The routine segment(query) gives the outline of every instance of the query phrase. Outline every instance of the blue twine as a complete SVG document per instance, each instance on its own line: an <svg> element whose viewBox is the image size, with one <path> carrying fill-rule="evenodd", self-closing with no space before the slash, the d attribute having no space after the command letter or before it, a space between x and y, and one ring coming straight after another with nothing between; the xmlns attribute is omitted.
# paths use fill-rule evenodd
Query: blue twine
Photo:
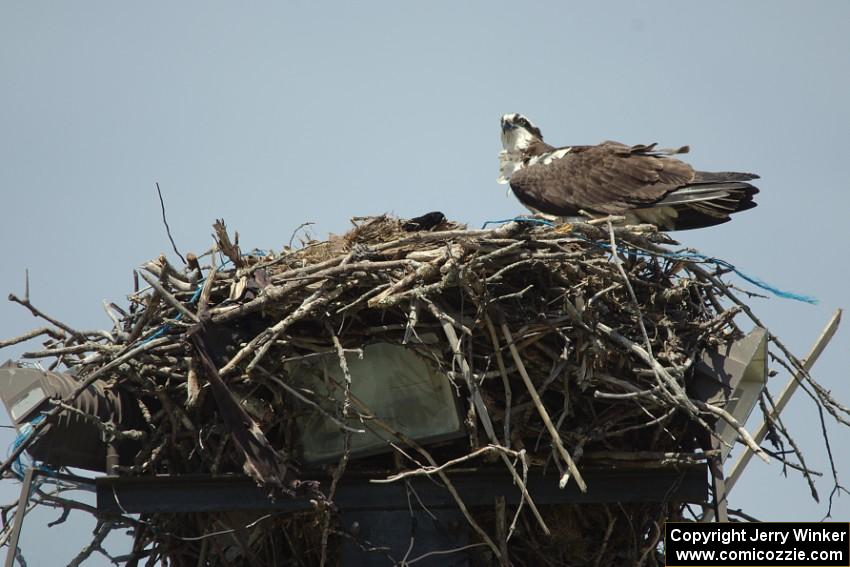
<svg viewBox="0 0 850 567"><path fill-rule="evenodd" d="M198 299L203 289L203 285L202 285L205 279L206 278L199 280L199 285L198 287L193 294L189 301L190 304L194 304Z"/></svg>
<svg viewBox="0 0 850 567"><path fill-rule="evenodd" d="M171 327L167 322L161 326L150 336L145 339L141 344L145 344L162 336L170 330ZM198 282L199 284L189 301L189 304L193 304L197 302L202 291L205 278L203 278ZM178 321L182 319L182 313L178 313L174 320Z"/></svg>
<svg viewBox="0 0 850 567"><path fill-rule="evenodd" d="M45 414L40 414L31 421L24 424L21 428L16 437L7 451L7 456L19 448L34 432L34 426L45 420ZM11 468L13 472L19 479L23 478L26 466L22 460L24 455L23 451L13 463Z"/></svg>
<svg viewBox="0 0 850 567"><path fill-rule="evenodd" d="M814 305L819 303L818 299L810 296L782 290L756 277L748 275L727 261L706 256L702 254L691 252L681 252L679 253L661 254L669 257L710 263L721 266L730 270L746 281L759 288L768 291L774 295L781 298L790 299Z"/></svg>
<svg viewBox="0 0 850 567"><path fill-rule="evenodd" d="M140 343L141 346L160 337L164 335L170 329L170 325L164 324L151 335Z"/></svg>
<svg viewBox="0 0 850 567"><path fill-rule="evenodd" d="M522 222L532 224L538 224L547 226L551 227L556 225L551 221L541 219L525 217L514 217L514 218L502 220L495 220L487 221L481 226L482 230L486 228L489 224L505 224L509 222Z"/></svg>
<svg viewBox="0 0 850 567"><path fill-rule="evenodd" d="M810 296L782 290L760 279L745 273L732 264L724 260L693 252L665 252L651 253L634 248L630 251L644 257L662 257L674 260L683 260L698 263L709 263L723 267L733 272L746 281L759 288L769 292L778 297L799 301L814 305L818 305L818 299ZM595 242L580 235L575 235L586 241L610 251L610 244ZM618 251L624 253L630 252L618 246Z"/></svg>
<svg viewBox="0 0 850 567"><path fill-rule="evenodd" d="M674 260L683 260L698 263L709 263L723 267L733 272L746 281L759 288L769 292L778 297L799 301L814 305L819 303L818 299L810 296L782 290L760 279L745 273L727 261L694 252L660 252L656 253L646 252L636 248L625 249L618 245L617 250L622 253L631 252L643 257L662 257ZM610 244L593 241L581 235L574 235L587 242L610 251Z"/></svg>
<svg viewBox="0 0 850 567"><path fill-rule="evenodd" d="M645 257L663 257L669 259L708 263L724 267L728 269L749 283L778 297L802 302L814 305L819 303L817 298L810 296L782 290L756 277L748 275L727 261L694 252L666 252L652 253L633 248L631 250L625 249L618 245L617 250L623 253L632 252ZM553 226L551 222L540 219L531 219L519 217L500 221L488 221L483 224L482 229L491 224L502 224L513 221L520 222L531 222ZM579 234L574 234L574 236L596 246L610 251L610 244L598 242L589 239Z"/></svg>

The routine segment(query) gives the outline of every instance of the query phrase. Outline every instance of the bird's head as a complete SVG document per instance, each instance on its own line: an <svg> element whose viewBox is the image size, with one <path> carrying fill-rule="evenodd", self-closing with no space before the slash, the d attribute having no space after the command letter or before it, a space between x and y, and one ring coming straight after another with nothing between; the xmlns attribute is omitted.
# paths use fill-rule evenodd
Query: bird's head
<svg viewBox="0 0 850 567"><path fill-rule="evenodd" d="M501 119L501 138L503 149L500 153L500 174L497 181L501 184L507 184L514 173L523 167L525 162L530 156L545 150L548 146L544 143L540 129L524 116L517 113L503 115Z"/></svg>
<svg viewBox="0 0 850 567"><path fill-rule="evenodd" d="M529 119L522 115L517 113L503 115L501 119L501 139L504 150L510 152L522 152L536 142L542 142L543 138L540 129L533 124Z"/></svg>

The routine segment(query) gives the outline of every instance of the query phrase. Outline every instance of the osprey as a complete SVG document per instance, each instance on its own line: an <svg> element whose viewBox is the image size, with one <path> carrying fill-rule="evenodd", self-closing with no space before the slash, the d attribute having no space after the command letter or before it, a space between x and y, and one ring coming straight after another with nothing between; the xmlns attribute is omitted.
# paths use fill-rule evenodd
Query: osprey
<svg viewBox="0 0 850 567"><path fill-rule="evenodd" d="M585 213L596 216L623 215L627 224L650 223L666 230L701 228L727 222L730 214L756 207L753 197L759 190L748 182L759 177L750 173L696 171L689 165L671 156L689 152L687 145L677 149L657 149L655 144L630 146L608 140L598 145L553 147L544 142L541 131L521 114L505 114L501 120L500 184L508 183L519 201L533 212L551 218L575 216Z"/></svg>

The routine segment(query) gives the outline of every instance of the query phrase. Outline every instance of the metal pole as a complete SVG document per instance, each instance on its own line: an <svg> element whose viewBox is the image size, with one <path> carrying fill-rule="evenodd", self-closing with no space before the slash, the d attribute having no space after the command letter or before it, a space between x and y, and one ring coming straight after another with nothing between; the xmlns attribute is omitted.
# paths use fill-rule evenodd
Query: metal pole
<svg viewBox="0 0 850 567"><path fill-rule="evenodd" d="M5 567L13 567L18 549L18 544L24 518L26 512L34 476L38 473L31 467L26 470L24 477L18 504L16 511L14 523L9 542L9 548L6 559Z"/></svg>

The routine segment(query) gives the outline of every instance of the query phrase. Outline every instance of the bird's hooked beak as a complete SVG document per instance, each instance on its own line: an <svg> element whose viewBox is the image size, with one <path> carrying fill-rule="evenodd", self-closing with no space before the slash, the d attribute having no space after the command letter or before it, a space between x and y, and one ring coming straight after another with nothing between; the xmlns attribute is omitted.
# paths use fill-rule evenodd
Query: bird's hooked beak
<svg viewBox="0 0 850 567"><path fill-rule="evenodd" d="M517 128L517 125L511 120L510 120L508 115L506 115L501 118L501 129L503 133L506 133Z"/></svg>

